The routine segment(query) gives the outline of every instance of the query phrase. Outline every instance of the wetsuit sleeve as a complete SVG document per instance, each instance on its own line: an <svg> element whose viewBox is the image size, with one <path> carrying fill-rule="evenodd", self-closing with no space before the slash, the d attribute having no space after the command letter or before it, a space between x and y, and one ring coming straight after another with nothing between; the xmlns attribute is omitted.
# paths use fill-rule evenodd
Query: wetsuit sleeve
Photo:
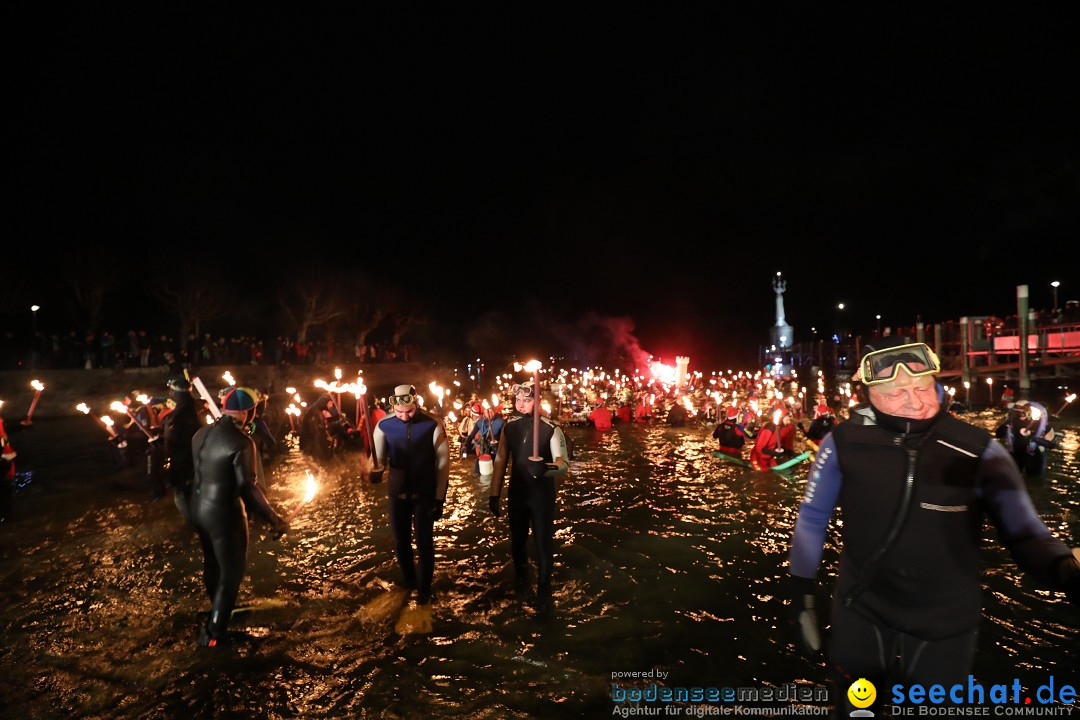
<svg viewBox="0 0 1080 720"><path fill-rule="evenodd" d="M1021 568L1043 584L1052 587L1059 587L1058 568L1063 558L1072 557L1072 552L1065 544L1053 537L1035 510L1016 464L1005 448L997 443L991 442L981 456L977 477L983 504L998 531L1001 540Z"/></svg>
<svg viewBox="0 0 1080 720"><path fill-rule="evenodd" d="M829 520L834 512L842 484L842 476L837 456L834 438L830 434L823 441L809 475L806 490L797 519L792 542L789 571L794 576L815 579L822 554Z"/></svg>
<svg viewBox="0 0 1080 720"><path fill-rule="evenodd" d="M389 467L388 450L388 445L385 434L381 428L382 420L374 425L373 436L373 440L377 466L375 469L385 469Z"/></svg>
<svg viewBox="0 0 1080 720"><path fill-rule="evenodd" d="M269 524L276 527L284 522L271 507L258 483L256 456L256 449L253 441L245 437L240 450L233 457L233 467L239 491L249 514L256 514Z"/></svg>
<svg viewBox="0 0 1080 720"><path fill-rule="evenodd" d="M499 497L501 493L501 489L504 479L509 457L508 444L503 442L506 430L505 424L499 434L498 448L494 460L493 475L489 495L491 497Z"/></svg>
<svg viewBox="0 0 1080 720"><path fill-rule="evenodd" d="M436 458L436 476L437 480L436 499L444 500L448 489L450 470L450 461L449 444L443 423L439 421L433 434L433 441Z"/></svg>
<svg viewBox="0 0 1080 720"><path fill-rule="evenodd" d="M568 454L565 437L560 427L555 427L549 445L554 464L558 467L547 470L544 474L547 478L565 474L569 468L568 459Z"/></svg>

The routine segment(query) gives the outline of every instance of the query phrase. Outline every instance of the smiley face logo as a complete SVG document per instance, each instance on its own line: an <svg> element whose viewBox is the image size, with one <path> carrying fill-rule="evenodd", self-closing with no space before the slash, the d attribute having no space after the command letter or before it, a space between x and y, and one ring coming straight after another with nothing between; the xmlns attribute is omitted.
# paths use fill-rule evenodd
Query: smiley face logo
<svg viewBox="0 0 1080 720"><path fill-rule="evenodd" d="M870 706L876 700L876 689L873 684L864 678L860 678L849 686L847 694L849 700L852 705L857 708L864 709Z"/></svg>

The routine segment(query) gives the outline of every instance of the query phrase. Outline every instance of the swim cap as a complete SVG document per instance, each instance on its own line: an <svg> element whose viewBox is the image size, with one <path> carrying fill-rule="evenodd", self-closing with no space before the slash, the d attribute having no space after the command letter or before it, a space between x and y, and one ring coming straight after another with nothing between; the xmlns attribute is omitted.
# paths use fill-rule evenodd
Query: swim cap
<svg viewBox="0 0 1080 720"><path fill-rule="evenodd" d="M232 388L224 397L222 401L222 410L229 412L242 412L250 410L255 407L256 403L255 398L250 391L244 388Z"/></svg>

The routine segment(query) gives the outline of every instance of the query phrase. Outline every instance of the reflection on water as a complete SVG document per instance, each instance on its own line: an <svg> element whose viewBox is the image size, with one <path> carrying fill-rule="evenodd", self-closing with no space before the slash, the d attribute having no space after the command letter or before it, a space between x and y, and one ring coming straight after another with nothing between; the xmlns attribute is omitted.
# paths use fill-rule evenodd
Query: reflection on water
<svg viewBox="0 0 1080 720"><path fill-rule="evenodd" d="M824 667L795 656L782 630L782 576L806 470L789 480L713 460L709 430L631 426L604 433L571 427L577 457L559 492L554 612L544 616L513 589L506 522L488 515L486 479L472 477L472 461L455 461L447 513L438 526L433 634L400 636L394 629L406 598L390 584L397 579L383 487L361 484L359 464L351 458L321 467L293 451L275 466L268 496L288 513L300 509L308 469L320 483L319 494L295 518L293 532L280 542L254 532L240 604L255 606L233 621L245 635L234 648L218 653L194 648L195 615L208 606L201 586L198 544L170 507L110 499L18 540L6 529L3 571L5 642L0 659L7 678L8 714L77 717L211 717L233 713L254 717L610 717L609 682L613 671L664 669L670 685L713 686L825 681ZM1064 601L1027 583L988 531L986 619L976 673L985 679L1067 677L1077 665L1079 614ZM1069 428L1062 449L1053 452L1047 479L1029 483L1036 506L1061 537L1080 538L1079 436ZM836 547L826 550L826 570L835 570Z"/></svg>

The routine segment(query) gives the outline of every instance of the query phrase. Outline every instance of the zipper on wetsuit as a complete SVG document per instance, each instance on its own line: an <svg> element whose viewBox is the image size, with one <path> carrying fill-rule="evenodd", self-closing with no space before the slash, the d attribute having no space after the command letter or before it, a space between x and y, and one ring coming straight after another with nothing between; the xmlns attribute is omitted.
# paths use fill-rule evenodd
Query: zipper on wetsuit
<svg viewBox="0 0 1080 720"><path fill-rule="evenodd" d="M907 514L910 510L918 451L917 449L904 447L907 454L907 469L904 488L899 510L885 539L867 562L856 584L843 598L844 605L850 607L856 597L864 591L878 563L885 553L890 550L905 523ZM904 438L894 438L894 443L901 446Z"/></svg>

